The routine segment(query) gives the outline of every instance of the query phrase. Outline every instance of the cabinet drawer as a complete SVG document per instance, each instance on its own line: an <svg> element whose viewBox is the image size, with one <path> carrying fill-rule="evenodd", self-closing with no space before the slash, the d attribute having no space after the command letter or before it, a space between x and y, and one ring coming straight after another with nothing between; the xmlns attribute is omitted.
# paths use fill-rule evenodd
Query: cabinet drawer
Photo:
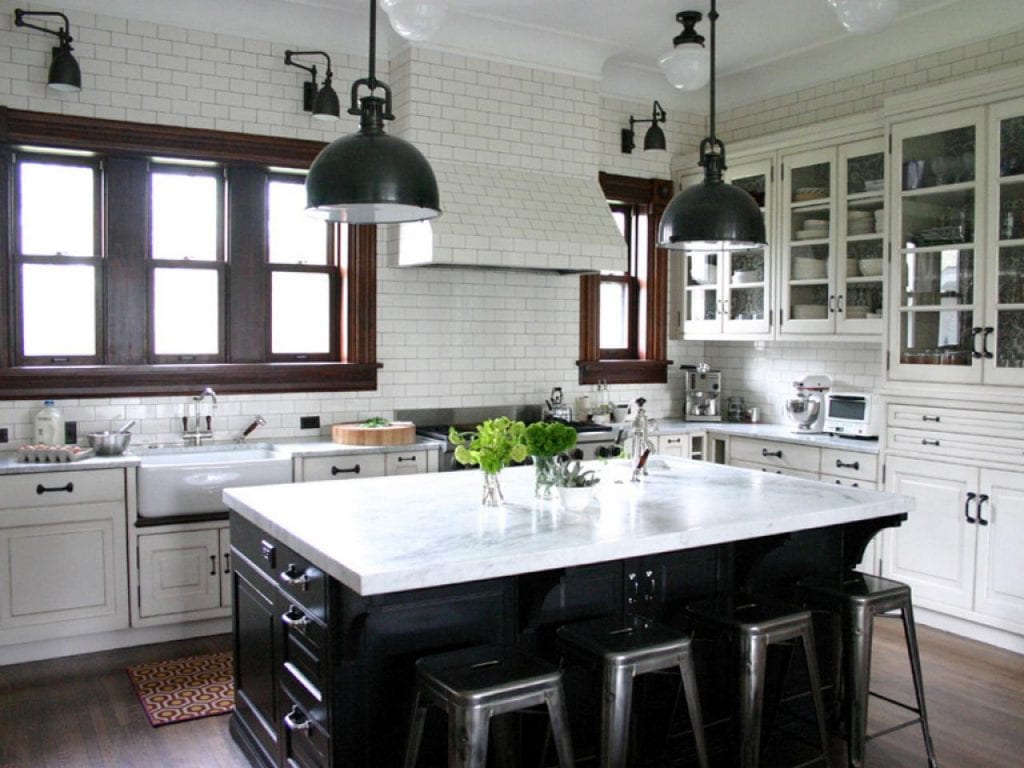
<svg viewBox="0 0 1024 768"><path fill-rule="evenodd" d="M385 454L387 475L414 474L422 473L427 471L427 458L426 451L411 450L402 452L394 452Z"/></svg>
<svg viewBox="0 0 1024 768"><path fill-rule="evenodd" d="M877 477L877 456L873 454L825 448L821 450L820 471L822 475L830 475L859 481L874 484Z"/></svg>
<svg viewBox="0 0 1024 768"><path fill-rule="evenodd" d="M39 472L14 475L0 476L0 497L5 508L48 507L110 501L124 501L125 495L124 471L119 469L91 470Z"/></svg>
<svg viewBox="0 0 1024 768"><path fill-rule="evenodd" d="M326 665L327 628L299 605L284 599L278 607L279 619L283 632L283 662L286 668L309 688L313 688L317 694L325 689L328 676Z"/></svg>
<svg viewBox="0 0 1024 768"><path fill-rule="evenodd" d="M682 457L686 458L689 457L689 435L666 435L660 437L658 447L659 453L670 456Z"/></svg>
<svg viewBox="0 0 1024 768"><path fill-rule="evenodd" d="M877 485L874 481L866 480L860 480L843 477L839 477L832 475L823 474L820 478L822 482L826 482L832 484L871 490L877 490Z"/></svg>
<svg viewBox="0 0 1024 768"><path fill-rule="evenodd" d="M786 468L770 467L753 462L735 461L730 464L731 466L769 473L811 480L819 480L818 473Z"/></svg>
<svg viewBox="0 0 1024 768"><path fill-rule="evenodd" d="M969 434L961 435L930 430L890 428L887 433L887 450L891 452L911 453L917 456L930 456L962 459L973 464L983 463L996 463L1017 467L1024 467L1024 447L1021 440Z"/></svg>
<svg viewBox="0 0 1024 768"><path fill-rule="evenodd" d="M301 684L293 682L286 673L282 679L281 693L284 751L287 765L296 768L328 768L330 764L330 739L325 729L325 722L306 706L307 693Z"/></svg>
<svg viewBox="0 0 1024 768"><path fill-rule="evenodd" d="M346 480L380 476L386 474L386 464L384 454L358 454L357 455L308 457L302 459L302 477L304 481L333 480Z"/></svg>
<svg viewBox="0 0 1024 768"><path fill-rule="evenodd" d="M737 461L750 462L765 466L811 473L814 477L818 474L820 449L816 447L762 440L743 438L731 438L730 443L730 463L735 465Z"/></svg>
<svg viewBox="0 0 1024 768"><path fill-rule="evenodd" d="M925 430L932 432L947 432L963 435L971 434L992 437L1021 440L1024 435L1024 414L1008 414L977 410L891 404L888 408L888 427Z"/></svg>
<svg viewBox="0 0 1024 768"><path fill-rule="evenodd" d="M326 574L286 546L262 532L251 523L233 514L231 520L230 535L233 549L271 579L280 588L286 599L296 604L313 616L324 622L326 611Z"/></svg>

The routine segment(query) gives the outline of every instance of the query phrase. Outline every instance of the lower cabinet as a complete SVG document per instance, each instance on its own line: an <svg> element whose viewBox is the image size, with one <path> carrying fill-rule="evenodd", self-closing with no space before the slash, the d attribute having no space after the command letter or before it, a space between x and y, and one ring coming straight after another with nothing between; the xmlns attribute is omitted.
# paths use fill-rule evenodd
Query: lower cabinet
<svg viewBox="0 0 1024 768"><path fill-rule="evenodd" d="M4 576L0 593L0 645L24 643L126 628L129 619L125 552L127 548L125 472L120 469L26 473L0 477L0 496L5 500L0 512L0 573Z"/></svg>
<svg viewBox="0 0 1024 768"><path fill-rule="evenodd" d="M703 460L705 453L706 433L672 434L661 435L658 439L658 447L657 452L662 455L673 456L698 460Z"/></svg>
<svg viewBox="0 0 1024 768"><path fill-rule="evenodd" d="M178 621L229 615L231 604L230 576L232 568L228 527L226 522L209 527L177 526L173 529L150 533L140 533L137 538L137 614L140 620Z"/></svg>
<svg viewBox="0 0 1024 768"><path fill-rule="evenodd" d="M889 532L884 574L911 585L918 605L1024 634L1024 572L1019 555L1024 547L1024 474L970 466L954 461L928 460L891 456L887 460L887 490L914 497L917 510L904 525Z"/></svg>
<svg viewBox="0 0 1024 768"><path fill-rule="evenodd" d="M372 477L423 473L430 471L428 465L428 451L421 449L412 449L405 451L396 451L381 453L350 454L302 457L297 461L295 475L297 481L340 480L348 480Z"/></svg>

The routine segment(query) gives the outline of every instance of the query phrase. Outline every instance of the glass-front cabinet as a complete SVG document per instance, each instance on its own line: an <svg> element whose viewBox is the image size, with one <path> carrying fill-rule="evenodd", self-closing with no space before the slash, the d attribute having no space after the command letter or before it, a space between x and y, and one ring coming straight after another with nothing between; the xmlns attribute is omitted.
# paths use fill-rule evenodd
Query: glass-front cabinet
<svg viewBox="0 0 1024 768"><path fill-rule="evenodd" d="M808 334L872 335L881 333L884 282L883 255L885 225L884 184L884 142L878 138L784 156L781 264L780 336Z"/></svg>
<svg viewBox="0 0 1024 768"><path fill-rule="evenodd" d="M1024 135L1024 100L983 108L969 109L893 126L893 178L899 182L894 221L898 227L893 245L896 257L892 272L895 311L891 329L890 375L894 378L948 382L1004 384L1024 384Z"/></svg>
<svg viewBox="0 0 1024 768"><path fill-rule="evenodd" d="M682 303L673 310L681 314L682 327L687 339L728 338L768 338L771 332L770 313L772 270L767 247L728 252L724 251L706 252L686 251L678 255L679 275L672 288L673 299ZM729 165L726 175L727 181L746 190L759 204L763 212L769 211L772 194L772 163L769 159ZM766 227L769 243L772 238L771 217L766 216ZM695 176L691 183L698 183L701 179Z"/></svg>

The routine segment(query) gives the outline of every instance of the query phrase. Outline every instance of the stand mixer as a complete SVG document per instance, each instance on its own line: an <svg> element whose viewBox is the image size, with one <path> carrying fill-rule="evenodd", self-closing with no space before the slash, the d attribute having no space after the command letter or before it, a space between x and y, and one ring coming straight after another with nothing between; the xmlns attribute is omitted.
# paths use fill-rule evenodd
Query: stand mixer
<svg viewBox="0 0 1024 768"><path fill-rule="evenodd" d="M797 427L796 431L802 433L822 433L825 419L825 395L831 389L832 383L831 379L824 375L808 375L801 379L793 382L796 392L794 397L787 398L785 402L785 408L787 416Z"/></svg>

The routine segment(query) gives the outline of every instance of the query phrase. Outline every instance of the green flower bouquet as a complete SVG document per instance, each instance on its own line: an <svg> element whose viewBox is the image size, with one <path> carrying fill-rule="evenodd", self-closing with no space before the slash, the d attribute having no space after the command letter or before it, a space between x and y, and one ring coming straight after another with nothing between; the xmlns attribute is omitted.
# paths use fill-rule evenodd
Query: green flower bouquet
<svg viewBox="0 0 1024 768"><path fill-rule="evenodd" d="M552 495L551 488L555 483L555 477L558 466L558 456L576 445L577 433L572 427L556 421L542 422L528 424L525 431L527 453L532 456L536 472L535 487L536 498L550 499Z"/></svg>
<svg viewBox="0 0 1024 768"><path fill-rule="evenodd" d="M459 464L479 466L484 474L484 488L482 502L483 506L500 506L504 501L498 478L499 472L506 467L524 460L528 454L526 442L526 427L524 423L504 417L483 421L473 432L460 432L452 426L449 432L449 441L456 446L454 457Z"/></svg>

